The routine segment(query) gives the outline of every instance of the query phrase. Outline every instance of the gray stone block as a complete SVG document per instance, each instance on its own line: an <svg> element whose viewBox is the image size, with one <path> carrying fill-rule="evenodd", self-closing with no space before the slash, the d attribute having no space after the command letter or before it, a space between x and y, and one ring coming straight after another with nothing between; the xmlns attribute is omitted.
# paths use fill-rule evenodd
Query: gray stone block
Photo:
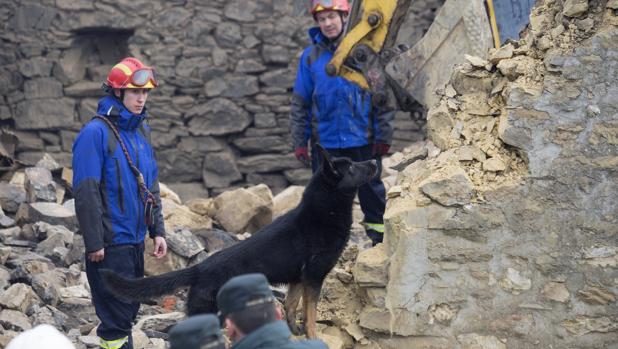
<svg viewBox="0 0 618 349"><path fill-rule="evenodd" d="M204 185L209 188L221 188L226 187L235 182L242 179L242 176L236 164L236 159L231 153L225 152L219 153L210 153L206 155L203 162L202 177Z"/></svg>
<svg viewBox="0 0 618 349"><path fill-rule="evenodd" d="M295 158L293 154L285 155L278 155L268 154L266 155L259 155L241 158L238 161L238 167L241 173L254 173L252 172L263 173L274 172L296 168L300 168L303 165Z"/></svg>
<svg viewBox="0 0 618 349"><path fill-rule="evenodd" d="M192 135L223 135L233 133L241 132L249 126L251 122L251 117L246 111L230 100L222 98L215 98L204 104L198 105L194 107L187 112L187 116L192 118L189 123L189 130Z"/></svg>
<svg viewBox="0 0 618 349"><path fill-rule="evenodd" d="M22 203L16 215L16 218L19 224L28 223L33 223L41 221L54 225L62 225L71 230L75 230L77 227L77 220L74 212L71 211L58 204L49 202L39 202L35 203Z"/></svg>
<svg viewBox="0 0 618 349"><path fill-rule="evenodd" d="M75 111L75 103L72 99L64 98L58 99L41 99L21 102L17 105L15 119L15 125L18 130L33 130L42 129L46 130L53 129L65 128L73 123Z"/></svg>
<svg viewBox="0 0 618 349"><path fill-rule="evenodd" d="M26 99L54 98L58 98L63 96L62 84L54 78L44 77L46 78L39 78L28 80L24 83L24 92Z"/></svg>
<svg viewBox="0 0 618 349"><path fill-rule="evenodd" d="M259 153L271 153L275 152L280 153L286 152L291 150L291 145L283 136L267 136L265 137L245 137L234 140L234 145L244 153L250 153L254 154Z"/></svg>
<svg viewBox="0 0 618 349"><path fill-rule="evenodd" d="M4 211L13 213L17 211L20 204L26 201L26 191L24 187L19 185L9 183L1 182L0 185L0 205Z"/></svg>

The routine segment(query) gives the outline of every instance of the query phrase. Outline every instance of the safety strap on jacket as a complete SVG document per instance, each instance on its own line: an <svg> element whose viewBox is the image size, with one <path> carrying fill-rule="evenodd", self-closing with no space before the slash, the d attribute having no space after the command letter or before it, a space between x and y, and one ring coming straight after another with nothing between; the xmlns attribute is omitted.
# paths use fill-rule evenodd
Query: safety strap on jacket
<svg viewBox="0 0 618 349"><path fill-rule="evenodd" d="M106 123L116 137L127 160L130 168L137 180L140 197L144 204L150 203L153 207L157 206L156 202L155 197L148 189L145 183L144 177L137 167L135 166L123 141L122 140L118 131L114 124L107 118L98 114L93 117Z"/></svg>

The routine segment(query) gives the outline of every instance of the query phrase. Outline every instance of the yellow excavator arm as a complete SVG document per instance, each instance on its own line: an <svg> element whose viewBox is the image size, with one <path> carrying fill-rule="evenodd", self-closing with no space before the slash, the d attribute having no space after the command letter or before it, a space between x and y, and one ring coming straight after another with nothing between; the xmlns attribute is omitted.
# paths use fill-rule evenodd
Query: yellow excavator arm
<svg viewBox="0 0 618 349"><path fill-rule="evenodd" d="M447 83L452 67L463 60L464 54L485 57L491 47L499 47L507 38L516 38L529 20L528 16L535 1L531 0L447 0L438 12L433 23L423 38L410 48L396 44L398 33L408 15L409 7L414 0L354 0L351 8L343 37L325 71L331 76L339 75L371 92L374 105L380 107L388 107L411 112L420 104L426 107L433 105L438 97L434 92ZM506 35L501 40L500 33L503 29Z"/></svg>
<svg viewBox="0 0 618 349"><path fill-rule="evenodd" d="M340 75L351 81L355 82L364 88L369 89L368 83L362 73L344 65L344 61L349 57L353 48L358 45L363 45L377 53L381 52L385 46L392 46L397 35L399 28L412 0L356 0L348 18L348 29L327 68L329 75ZM359 52L357 58L364 59Z"/></svg>
<svg viewBox="0 0 618 349"><path fill-rule="evenodd" d="M365 89L371 90L374 104L378 106L386 106L394 97L400 106L414 103L412 97L403 89L391 86L392 81L384 72L385 64L402 51L394 47L398 32L406 16L412 0L355 0L349 15L345 34L332 59L326 67L326 72L332 76L339 75L357 84Z"/></svg>

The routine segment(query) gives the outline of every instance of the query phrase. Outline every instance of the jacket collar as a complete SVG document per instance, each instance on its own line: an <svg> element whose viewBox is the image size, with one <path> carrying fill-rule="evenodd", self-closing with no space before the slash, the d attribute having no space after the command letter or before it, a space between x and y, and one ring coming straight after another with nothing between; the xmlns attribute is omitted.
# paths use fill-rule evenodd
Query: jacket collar
<svg viewBox="0 0 618 349"><path fill-rule="evenodd" d="M132 130L136 129L147 116L146 106L140 115L136 114L130 112L119 99L112 96L107 96L99 100L97 111L98 115L106 116L116 124L119 128L127 130Z"/></svg>
<svg viewBox="0 0 618 349"><path fill-rule="evenodd" d="M239 341L233 344L232 349L242 349L266 347L272 347L278 343L283 343L289 340L291 333L287 325L284 321L279 320L262 326Z"/></svg>
<svg viewBox="0 0 618 349"><path fill-rule="evenodd" d="M336 51L336 47L335 43L331 42L326 36L324 36L319 27L314 27L309 29L309 35L313 43L314 44L328 49L332 51Z"/></svg>

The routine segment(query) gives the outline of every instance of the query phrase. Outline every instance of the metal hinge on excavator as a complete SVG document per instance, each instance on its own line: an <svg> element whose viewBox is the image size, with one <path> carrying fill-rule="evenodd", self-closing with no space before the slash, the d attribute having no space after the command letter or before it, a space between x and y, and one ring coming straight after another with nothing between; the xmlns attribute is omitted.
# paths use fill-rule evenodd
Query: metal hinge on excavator
<svg viewBox="0 0 618 349"><path fill-rule="evenodd" d="M410 94L385 72L385 68L392 59L408 49L408 47L395 45L398 32L407 14L409 6L412 0L366 0L362 1L354 1L348 20L346 32L331 61L326 68L326 72L332 76L339 75L372 92L372 103L380 108L387 106L406 111L413 111L417 103ZM395 101L397 105L388 105Z"/></svg>

